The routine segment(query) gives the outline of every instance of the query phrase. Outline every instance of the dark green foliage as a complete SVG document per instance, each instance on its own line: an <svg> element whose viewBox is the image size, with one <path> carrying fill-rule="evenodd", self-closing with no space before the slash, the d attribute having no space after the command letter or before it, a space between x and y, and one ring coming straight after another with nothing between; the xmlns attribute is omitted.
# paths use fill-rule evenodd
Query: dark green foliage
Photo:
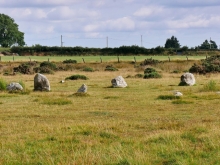
<svg viewBox="0 0 220 165"><path fill-rule="evenodd" d="M105 69L105 71L117 71L119 70L111 65L107 65Z"/></svg>
<svg viewBox="0 0 220 165"><path fill-rule="evenodd" d="M155 72L157 71L153 68L147 68L144 70L144 74Z"/></svg>
<svg viewBox="0 0 220 165"><path fill-rule="evenodd" d="M79 80L77 79L87 80L88 78L87 77L83 75L80 75L76 74L78 75L73 75L69 77L65 78L65 80Z"/></svg>
<svg viewBox="0 0 220 165"><path fill-rule="evenodd" d="M162 76L157 72L151 72L153 73L149 73L144 75L144 79L155 78L161 78Z"/></svg>
<svg viewBox="0 0 220 165"><path fill-rule="evenodd" d="M35 73L41 73L54 74L54 71L58 70L57 69L57 67L55 63L45 61L45 62L40 63L40 66L39 67L35 67L34 69Z"/></svg>
<svg viewBox="0 0 220 165"><path fill-rule="evenodd" d="M144 76L143 77L144 79L155 78L161 78L162 76L153 68L146 68L144 71Z"/></svg>
<svg viewBox="0 0 220 165"><path fill-rule="evenodd" d="M155 65L159 63L161 63L161 61L150 58L149 59L145 59L142 63L140 63L141 66L150 65Z"/></svg>
<svg viewBox="0 0 220 165"><path fill-rule="evenodd" d="M165 47L166 48L180 48L180 46L179 42L176 37L172 36L171 38L166 40Z"/></svg>
<svg viewBox="0 0 220 165"><path fill-rule="evenodd" d="M210 40L210 42L207 40L206 40L201 44L202 45L198 47L201 49L217 49L218 47L216 43L215 42L215 41Z"/></svg>
<svg viewBox="0 0 220 165"><path fill-rule="evenodd" d="M162 95L158 96L158 99L165 100L171 100L176 99L180 99L180 97L179 96L169 95Z"/></svg>
<svg viewBox="0 0 220 165"><path fill-rule="evenodd" d="M64 60L63 63L69 63L67 64L71 63L74 64L78 62L76 60L68 59L69 60Z"/></svg>
<svg viewBox="0 0 220 165"><path fill-rule="evenodd" d="M16 43L17 44L20 46L24 46L25 45L24 38L24 33L19 31L18 29L18 25L14 22L14 19L13 19L7 15L3 14L0 14L0 43L1 47L10 47L14 44Z"/></svg>
<svg viewBox="0 0 220 165"><path fill-rule="evenodd" d="M94 69L89 67L85 67L83 70L83 71L88 72L94 72Z"/></svg>
<svg viewBox="0 0 220 165"><path fill-rule="evenodd" d="M187 86L189 85L185 82L181 81L178 85L179 86Z"/></svg>
<svg viewBox="0 0 220 165"><path fill-rule="evenodd" d="M52 70L56 70L57 68L56 64L51 62L50 62L45 61L41 63L40 66L40 67L44 67L48 68Z"/></svg>
<svg viewBox="0 0 220 165"><path fill-rule="evenodd" d="M189 70L189 72L194 73L204 74L209 73L216 73L220 72L220 55L215 55L217 56L212 56L204 60L201 60L202 63L200 64L194 64Z"/></svg>
<svg viewBox="0 0 220 165"><path fill-rule="evenodd" d="M54 71L47 67L35 67L34 70L35 73L43 73L50 74L54 74Z"/></svg>
<svg viewBox="0 0 220 165"><path fill-rule="evenodd" d="M18 72L24 74L33 74L34 73L33 68L34 67L38 64L35 62L26 62L28 63L23 63L18 66L19 67L14 67L13 70L14 72Z"/></svg>

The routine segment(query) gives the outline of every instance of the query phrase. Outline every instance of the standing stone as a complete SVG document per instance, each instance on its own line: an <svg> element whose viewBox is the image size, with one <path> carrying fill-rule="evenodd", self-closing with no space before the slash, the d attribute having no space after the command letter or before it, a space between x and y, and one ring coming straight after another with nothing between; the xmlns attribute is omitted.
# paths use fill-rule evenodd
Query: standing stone
<svg viewBox="0 0 220 165"><path fill-rule="evenodd" d="M22 91L23 89L23 88L19 83L13 82L9 84L6 89L10 91Z"/></svg>
<svg viewBox="0 0 220 165"><path fill-rule="evenodd" d="M127 86L127 84L122 76L119 76L111 80L112 86L115 87L119 87L123 88Z"/></svg>
<svg viewBox="0 0 220 165"><path fill-rule="evenodd" d="M49 80L46 78L47 77L39 73L37 73L34 78L34 90L45 91L50 91L50 85Z"/></svg>
<svg viewBox="0 0 220 165"><path fill-rule="evenodd" d="M181 81L179 85L182 86L187 85L185 86L189 85L187 86L193 86L195 83L195 78L193 74L191 73L184 73L181 77Z"/></svg>
<svg viewBox="0 0 220 165"><path fill-rule="evenodd" d="M89 88L84 84L78 89L77 93L86 93L87 92L87 88Z"/></svg>

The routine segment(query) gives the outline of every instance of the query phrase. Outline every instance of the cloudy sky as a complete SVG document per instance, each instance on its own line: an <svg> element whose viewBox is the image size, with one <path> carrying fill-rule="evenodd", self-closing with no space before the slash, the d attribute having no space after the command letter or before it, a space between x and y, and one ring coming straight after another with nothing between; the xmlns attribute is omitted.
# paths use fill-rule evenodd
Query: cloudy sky
<svg viewBox="0 0 220 165"><path fill-rule="evenodd" d="M101 47L118 47L124 45L134 45L143 46L147 48L152 48L158 46L164 46L166 39L174 35L179 41L182 46L194 47L202 44L206 39L210 40L210 38L216 42L220 47L220 0L129 0L32 0L0 0L0 13L4 13L14 19L19 26L19 30L25 33L25 41L28 46L37 44L49 46L61 46L61 34L62 36L63 46Z"/></svg>

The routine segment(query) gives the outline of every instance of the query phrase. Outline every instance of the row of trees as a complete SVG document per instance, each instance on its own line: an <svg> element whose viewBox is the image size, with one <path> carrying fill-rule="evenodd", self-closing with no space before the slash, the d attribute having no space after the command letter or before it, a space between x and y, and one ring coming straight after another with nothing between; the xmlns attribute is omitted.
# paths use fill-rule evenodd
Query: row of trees
<svg viewBox="0 0 220 165"><path fill-rule="evenodd" d="M175 36L171 36L173 37L167 39L165 44L165 48L173 48L177 49L181 47L181 46L178 40ZM215 41L214 41L210 39L210 41L206 40L199 46L195 47L195 48L202 49L217 49L218 47Z"/></svg>
<svg viewBox="0 0 220 165"><path fill-rule="evenodd" d="M23 47L25 45L24 38L24 33L19 31L18 26L11 17L8 16L4 14L0 14L0 43L1 47L11 47L14 45ZM167 39L165 44L165 48L172 48L177 49L181 48L181 46L178 40L175 36L171 36L173 37ZM205 40L201 45L196 48L201 49L217 49L217 45L215 42L215 41L210 40L210 42L207 40ZM140 48L138 49L134 49L132 46L131 49L127 47L127 48L122 51L124 52L128 51L131 52L135 50L135 51L139 51L143 53L146 50ZM161 47L154 48L158 51L162 51ZM124 48L126 47L120 47L120 50ZM187 48L188 49L185 45L183 48L185 49Z"/></svg>
<svg viewBox="0 0 220 165"><path fill-rule="evenodd" d="M38 44L30 47L26 47L14 46L11 48L11 52L16 53L20 55L51 55L49 56L58 55L70 55L74 56L85 55L99 55L97 56L104 55L122 55L120 56L127 55L159 55L157 54L164 55L172 55L179 54L179 53L188 55L198 53L199 50L200 54L202 50L197 49L193 48L189 48L185 46L177 49L171 48L166 48L159 46L149 49L135 45L129 46L123 46L112 48L98 48L78 47L80 46L72 47L60 47L56 46L50 47L46 46L42 46Z"/></svg>

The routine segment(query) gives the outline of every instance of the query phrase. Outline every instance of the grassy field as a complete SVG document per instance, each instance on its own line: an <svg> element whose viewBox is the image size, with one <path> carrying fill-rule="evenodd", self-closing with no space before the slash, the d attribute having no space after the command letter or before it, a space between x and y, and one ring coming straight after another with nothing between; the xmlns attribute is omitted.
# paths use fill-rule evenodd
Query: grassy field
<svg viewBox="0 0 220 165"><path fill-rule="evenodd" d="M52 75L46 75L50 82L51 86L51 92L32 92L34 83L33 81L34 75L23 75L19 74L11 76L3 76L1 73L1 78L8 82L23 82L30 93L23 94L17 93L9 93L5 91L0 92L0 164L39 164L74 164L78 165L81 164L90 165L94 164L129 165L137 164L144 165L172 165L177 164L182 165L191 164L200 165L220 164L220 111L219 104L220 94L216 93L220 85L220 75L195 75L196 81L196 85L192 86L178 86L182 72L190 67L194 61L186 62L177 63L173 62L161 64L155 68L164 76L159 79L130 78L139 73L143 74L143 68L135 68L131 63L112 63L120 70L115 72L108 72L104 71L105 64L78 64L76 69L69 71L57 72ZM111 79L119 75L123 76L128 85L126 88L111 88ZM86 75L90 80L67 81L64 83L58 83L63 79L74 74L79 74ZM88 95L84 96L73 95L84 82L88 87ZM84 72L80 69L86 65L100 71L90 72ZM179 99L171 97L176 89L184 95ZM181 73L175 74L171 71L179 69ZM210 82L215 82L212 87Z"/></svg>
<svg viewBox="0 0 220 165"><path fill-rule="evenodd" d="M97 62L101 62L101 60L102 58L102 62L113 62L118 61L118 57L116 56L101 56L101 58L100 60L100 56L4 56L0 58L2 62L15 61L19 62L32 61L48 61L48 58L50 62L51 61L59 62L69 59L77 60L77 62L82 63L83 63L83 58L86 63ZM158 60L167 61L169 60L168 56L135 56L136 61L139 62L151 57L154 59ZM134 56L119 56L119 60L124 62L127 61L134 61ZM186 56L170 56L170 60L172 61L179 60L187 60ZM197 60L204 59L207 57L205 56L188 56L188 60Z"/></svg>

